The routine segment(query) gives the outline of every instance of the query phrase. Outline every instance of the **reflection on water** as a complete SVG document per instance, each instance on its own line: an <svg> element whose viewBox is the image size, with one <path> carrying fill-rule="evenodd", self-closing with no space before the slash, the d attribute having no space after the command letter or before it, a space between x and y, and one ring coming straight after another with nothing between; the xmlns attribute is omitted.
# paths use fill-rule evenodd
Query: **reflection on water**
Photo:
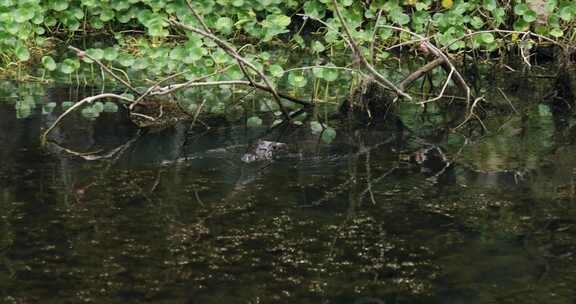
<svg viewBox="0 0 576 304"><path fill-rule="evenodd" d="M510 121L513 130L524 128L522 137L516 130L505 137L489 137L467 144L451 137L434 145L403 130L342 130L334 142L327 145L304 129L279 130L263 135L263 130L248 130L241 126L219 126L207 131L188 130L184 125L150 134L140 134L118 114L105 114L92 123L75 116L54 132L56 140L80 151L109 151L133 139L122 153L103 161L87 161L71 156L52 144L46 151L39 147L39 132L54 120L59 110L42 116L39 110L20 120L13 105L0 104L0 298L3 303L316 303L566 303L575 297L573 286L576 280L573 254L576 244L573 169L575 162L571 146L553 149L554 126L543 124L544 116L535 116L533 122ZM269 163L243 164L241 157L259 135L289 144L290 152ZM58 104L67 98L57 94L49 98Z"/></svg>

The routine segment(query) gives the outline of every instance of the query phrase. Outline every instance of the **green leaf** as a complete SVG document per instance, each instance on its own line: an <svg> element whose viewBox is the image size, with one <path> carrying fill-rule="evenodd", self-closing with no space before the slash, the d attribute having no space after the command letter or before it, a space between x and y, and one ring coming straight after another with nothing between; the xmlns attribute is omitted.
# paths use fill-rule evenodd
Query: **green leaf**
<svg viewBox="0 0 576 304"><path fill-rule="evenodd" d="M187 55L188 56L183 59L184 63L190 64L194 63L199 60L202 59L203 56L207 54L207 50L203 47L189 47L186 49Z"/></svg>
<svg viewBox="0 0 576 304"><path fill-rule="evenodd" d="M514 13L519 16L521 16L530 11L530 9L527 4L523 3L519 3L514 6Z"/></svg>
<svg viewBox="0 0 576 304"><path fill-rule="evenodd" d="M70 74L72 73L79 68L80 65L78 61L73 59L68 58L63 61L60 66L60 71L65 74Z"/></svg>
<svg viewBox="0 0 576 304"><path fill-rule="evenodd" d="M312 133L316 135L321 133L324 129L321 123L317 121L311 121L310 124L310 126Z"/></svg>
<svg viewBox="0 0 576 304"><path fill-rule="evenodd" d="M320 19L324 17L325 15L325 6L322 4L316 1L305 1L304 4L303 8L304 10L304 14L313 18Z"/></svg>
<svg viewBox="0 0 576 304"><path fill-rule="evenodd" d="M51 0L50 3L50 5L53 10L61 12L67 9L69 5L69 1L65 0Z"/></svg>
<svg viewBox="0 0 576 304"><path fill-rule="evenodd" d="M483 2L483 6L486 10L491 11L495 10L497 6L496 0L484 0Z"/></svg>
<svg viewBox="0 0 576 304"><path fill-rule="evenodd" d="M146 58L140 58L136 59L132 67L133 69L138 70L143 70L147 68L150 64L150 61Z"/></svg>
<svg viewBox="0 0 576 304"><path fill-rule="evenodd" d="M493 43L495 39L493 34L491 33L482 33L481 36L482 41L487 44L489 44Z"/></svg>
<svg viewBox="0 0 576 304"><path fill-rule="evenodd" d="M104 26L104 24L99 18L93 17L90 20L90 26L95 29L102 29Z"/></svg>
<svg viewBox="0 0 576 304"><path fill-rule="evenodd" d="M328 127L322 132L321 137L321 138L324 142L329 144L330 143L335 139L337 132L336 134L336 130L331 127Z"/></svg>
<svg viewBox="0 0 576 304"><path fill-rule="evenodd" d="M549 117L553 116L553 115L549 107L549 106L542 104L541 103L538 107L538 112L539 116L544 117Z"/></svg>
<svg viewBox="0 0 576 304"><path fill-rule="evenodd" d="M26 61L30 59L30 54L27 47L26 46L22 44L18 44L15 49L14 52L19 61Z"/></svg>
<svg viewBox="0 0 576 304"><path fill-rule="evenodd" d="M44 115L52 113L55 107L56 107L56 103L54 102L50 102L46 104L42 107L42 114L44 114Z"/></svg>
<svg viewBox="0 0 576 304"><path fill-rule="evenodd" d="M95 102L92 106L92 110L99 113L104 111L104 107L103 103L98 101L99 102Z"/></svg>
<svg viewBox="0 0 576 304"><path fill-rule="evenodd" d="M289 84L297 88L301 88L305 87L307 83L307 78L302 75L295 73L290 73L288 79Z"/></svg>
<svg viewBox="0 0 576 304"><path fill-rule="evenodd" d="M262 119L256 116L253 116L247 119L247 126L252 128L261 126L262 124Z"/></svg>
<svg viewBox="0 0 576 304"><path fill-rule="evenodd" d="M234 23L232 19L228 17L221 17L219 18L218 18L214 26L218 31L224 34L228 34L232 33L233 29Z"/></svg>
<svg viewBox="0 0 576 304"><path fill-rule="evenodd" d="M526 12L525 13L522 17L524 20L525 21L529 23L533 22L537 19L537 15L534 11L530 10Z"/></svg>
<svg viewBox="0 0 576 304"><path fill-rule="evenodd" d="M305 42L301 35L297 34L292 37L292 38L300 47L304 49L306 46Z"/></svg>
<svg viewBox="0 0 576 304"><path fill-rule="evenodd" d="M327 68L323 69L323 79L329 82L332 82L337 80L339 76L339 72L337 69L331 68ZM332 64L330 65L326 65L329 66L335 66Z"/></svg>
<svg viewBox="0 0 576 304"><path fill-rule="evenodd" d="M100 14L100 15L99 19L103 22L107 22L111 20L115 17L115 13L113 10L109 9L104 9Z"/></svg>
<svg viewBox="0 0 576 304"><path fill-rule="evenodd" d="M281 78L284 74L284 70L281 65L275 64L274 64L269 67L269 68L271 75L276 78Z"/></svg>
<svg viewBox="0 0 576 304"><path fill-rule="evenodd" d="M135 61L134 57L132 55L128 54L121 54L118 58L118 63L124 67L129 67L133 65Z"/></svg>
<svg viewBox="0 0 576 304"><path fill-rule="evenodd" d="M470 23L472 26L473 27L477 30L481 29L484 25L484 21L479 17L478 16L475 16L471 19Z"/></svg>
<svg viewBox="0 0 576 304"><path fill-rule="evenodd" d="M561 8L559 12L559 16L563 21L570 22L575 14L576 14L576 8L575 10L573 6L565 6Z"/></svg>
<svg viewBox="0 0 576 304"><path fill-rule="evenodd" d="M519 31L526 31L529 27L529 23L528 23L522 18L520 18L515 21L513 25L514 30Z"/></svg>
<svg viewBox="0 0 576 304"><path fill-rule="evenodd" d="M550 35L551 35L557 38L562 37L564 34L562 30L563 29L558 28L554 28L550 30Z"/></svg>
<svg viewBox="0 0 576 304"><path fill-rule="evenodd" d="M96 119L99 115L101 113L94 111L92 107L84 107L81 112L82 116L83 116L88 119Z"/></svg>
<svg viewBox="0 0 576 304"><path fill-rule="evenodd" d="M98 49L93 48L86 50L86 54L93 58L97 60L102 60L104 57L104 52L102 49Z"/></svg>
<svg viewBox="0 0 576 304"><path fill-rule="evenodd" d="M118 50L115 48L110 47L105 49L104 50L103 57L105 60L112 61L116 60L118 56Z"/></svg>
<svg viewBox="0 0 576 304"><path fill-rule="evenodd" d="M23 5L14 11L14 20L19 23L22 23L30 20L34 17L35 13L35 8L30 4L28 3Z"/></svg>
<svg viewBox="0 0 576 304"><path fill-rule="evenodd" d="M41 60L43 65L45 69L49 71L53 71L56 70L57 66L57 65L54 59L50 56L43 56Z"/></svg>
<svg viewBox="0 0 576 304"><path fill-rule="evenodd" d="M312 50L316 53L320 53L324 51L325 50L325 46L319 41L314 41L312 44Z"/></svg>
<svg viewBox="0 0 576 304"><path fill-rule="evenodd" d="M111 113L115 113L117 112L119 108L117 104L113 102L108 101L104 103L103 107L103 111L106 112Z"/></svg>

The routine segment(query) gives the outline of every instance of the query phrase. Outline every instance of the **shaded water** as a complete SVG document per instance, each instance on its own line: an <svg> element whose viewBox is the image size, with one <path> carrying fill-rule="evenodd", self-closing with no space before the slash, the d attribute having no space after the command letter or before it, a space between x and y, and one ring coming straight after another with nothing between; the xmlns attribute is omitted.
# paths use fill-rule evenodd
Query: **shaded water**
<svg viewBox="0 0 576 304"><path fill-rule="evenodd" d="M573 255L576 245L574 168L576 161L568 130L560 130L546 110L538 106L523 115L508 114L485 121L494 134L469 138L453 133L433 137L429 123L410 108L402 118L412 131L381 128L340 130L335 141L327 145L304 129L277 130L271 133L222 123L207 131L188 130L185 125L142 136L118 114L105 114L92 123L78 116L69 119L53 134L68 147L84 151L109 151L129 141L120 157L104 161L87 161L71 156L52 144L47 150L39 147L39 133L56 118L61 101L71 99L55 89L42 96L59 104L53 114L42 114L40 109L21 119L11 103L0 103L0 302L5 303L453 303L571 303L575 300L576 268ZM292 152L269 163L245 164L239 159L257 137L288 143Z"/></svg>

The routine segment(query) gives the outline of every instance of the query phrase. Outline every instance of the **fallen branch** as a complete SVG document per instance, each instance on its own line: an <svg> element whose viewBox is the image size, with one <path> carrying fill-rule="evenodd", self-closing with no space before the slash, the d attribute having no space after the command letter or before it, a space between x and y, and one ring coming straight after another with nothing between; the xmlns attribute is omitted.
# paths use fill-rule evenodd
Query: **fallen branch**
<svg viewBox="0 0 576 304"><path fill-rule="evenodd" d="M84 51L72 46L70 46L67 48L73 51L74 51L79 58L87 58L93 61L98 65L106 72L129 89L131 91L139 96L142 94L128 82L123 79L117 75L109 68L100 61L89 55Z"/></svg>
<svg viewBox="0 0 576 304"><path fill-rule="evenodd" d="M447 55L440 49L430 42L429 42L427 38L423 36L406 29L394 26L384 25L377 25L377 26L391 29L407 33L419 39L430 52L438 58L442 59L444 64L448 65L451 71L454 70L454 75L461 88L465 90L467 103L470 104L471 93L471 89L467 84L463 77L457 70Z"/></svg>
<svg viewBox="0 0 576 304"><path fill-rule="evenodd" d="M174 91L192 87L213 86L235 85L239 85L253 87L267 92L272 93L269 87L265 85L257 83L252 83L246 80L228 80L226 81L219 81L197 82L189 82L177 84L170 85L163 87L158 88L154 91L149 94L149 96L160 96L168 94L174 92ZM305 107L311 107L314 105L312 103L283 93L277 92L278 96L285 99L297 104L301 105Z"/></svg>
<svg viewBox="0 0 576 304"><path fill-rule="evenodd" d="M492 30L487 30L474 32L466 34L454 40L448 45L443 47L443 49L447 49L449 47L453 44L461 40L477 35L485 33L494 33L515 34L522 35L528 37L533 36L551 43L560 47L563 49L567 48L563 45L554 40L542 35L540 35L530 31L520 31L506 30L494 29Z"/></svg>
<svg viewBox="0 0 576 304"><path fill-rule="evenodd" d="M108 93L104 93L106 94L101 94L93 96L88 97L83 99L72 106L59 116L53 124L42 134L41 139L41 144L44 145L46 144L46 140L48 135L63 119L65 117L72 112L84 104L88 104L92 103L97 100L107 98L112 98L128 102L132 102L132 99L126 97L121 95L114 94Z"/></svg>
<svg viewBox="0 0 576 304"><path fill-rule="evenodd" d="M421 67L417 70L415 71L407 77L401 82L400 82L398 86L401 90L405 90L415 81L421 77L428 72L442 64L445 61L441 58L438 58L434 60Z"/></svg>
<svg viewBox="0 0 576 304"><path fill-rule="evenodd" d="M387 86L395 91L399 95L404 97L408 99L408 100L412 100L411 96L407 94L400 89L385 77L377 71L374 67L366 58L355 41L348 26L343 17L341 13L338 5L336 0L332 0L332 4L334 5L334 10L348 38L347 41L352 49L354 53L360 60L363 65L368 69L378 82L383 82Z"/></svg>
<svg viewBox="0 0 576 304"><path fill-rule="evenodd" d="M290 116L288 112L282 104L281 98L276 90L269 81L264 73L257 68L251 63L239 54L235 48L219 38L212 34L185 24L179 22L174 20L167 20L169 23L178 28L196 33L209 39L216 43L217 45L229 55L238 61L241 68L243 64L244 65L249 68L257 74L262 80L267 88L272 94L278 106L284 117L288 120L290 120ZM251 83L255 84L247 73L244 73Z"/></svg>

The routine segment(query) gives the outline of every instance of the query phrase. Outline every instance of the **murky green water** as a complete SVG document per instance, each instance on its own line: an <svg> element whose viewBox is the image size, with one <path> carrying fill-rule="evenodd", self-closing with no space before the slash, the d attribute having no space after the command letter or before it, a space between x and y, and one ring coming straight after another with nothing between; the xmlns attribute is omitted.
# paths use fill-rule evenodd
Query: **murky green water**
<svg viewBox="0 0 576 304"><path fill-rule="evenodd" d="M103 161L88 161L72 156L53 144L46 149L39 148L39 133L57 118L62 100L74 99L66 92L49 89L43 97L58 103L53 114L36 109L20 120L13 104L0 102L0 302L5 303L402 303L572 303L576 297L576 265L575 147L571 143L570 128L560 128L544 108L535 106L524 115L508 113L484 121L493 134L460 135L441 131L436 116L404 115L404 121L412 130L373 128L341 130L333 143L325 144L306 129L251 130L238 125L217 123L209 131L189 130L185 125L141 136L117 114L105 114L91 124L79 116L68 119L53 135L69 149L108 152L124 144L122 152ZM269 163L244 164L240 159L245 147L259 137L287 143L292 152ZM525 97L509 96L514 102Z"/></svg>

